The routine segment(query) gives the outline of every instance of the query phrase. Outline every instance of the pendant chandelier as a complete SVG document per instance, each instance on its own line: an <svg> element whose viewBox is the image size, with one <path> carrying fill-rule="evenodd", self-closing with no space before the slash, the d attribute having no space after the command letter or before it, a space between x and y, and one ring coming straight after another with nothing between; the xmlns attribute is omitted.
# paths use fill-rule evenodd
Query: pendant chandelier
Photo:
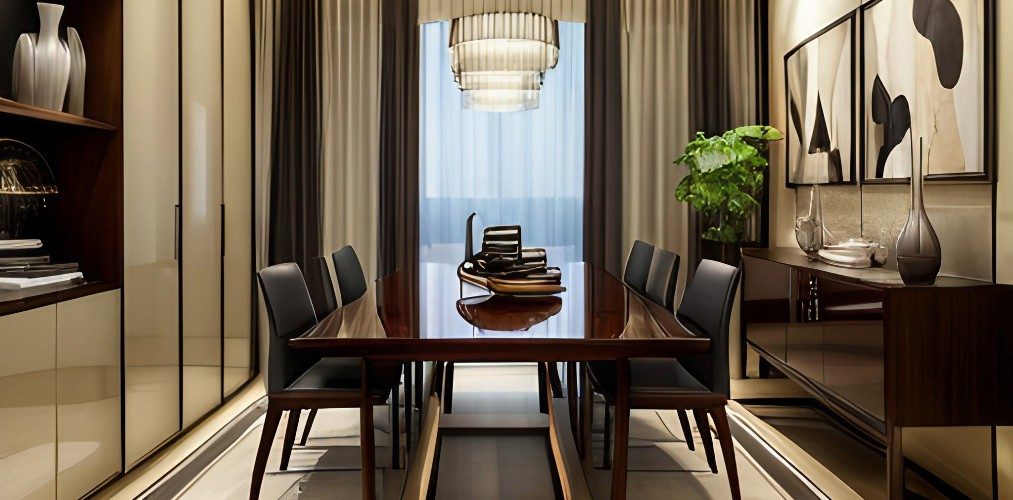
<svg viewBox="0 0 1013 500"><path fill-rule="evenodd" d="M538 14L497 12L473 15L452 19L450 36L451 68L462 94L462 106L467 109L498 112L518 111L538 108L540 91L546 70L556 67L559 55L558 22Z"/></svg>

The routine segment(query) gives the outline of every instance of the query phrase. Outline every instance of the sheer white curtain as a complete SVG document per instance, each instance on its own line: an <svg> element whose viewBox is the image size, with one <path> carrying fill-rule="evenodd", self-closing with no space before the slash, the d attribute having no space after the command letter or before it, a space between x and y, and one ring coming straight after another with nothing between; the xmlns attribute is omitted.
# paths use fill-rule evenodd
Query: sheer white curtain
<svg viewBox="0 0 1013 500"><path fill-rule="evenodd" d="M485 224L521 224L524 246L546 247L552 265L561 265L582 260L582 209L584 153L584 25L579 23L560 23L561 54L557 67L547 72L541 95L541 103L538 109L508 113L494 113L461 109L461 94L453 80L448 51L449 21L421 25L420 107L420 257L423 262L459 263L462 258L466 217L473 211L478 212Z"/></svg>

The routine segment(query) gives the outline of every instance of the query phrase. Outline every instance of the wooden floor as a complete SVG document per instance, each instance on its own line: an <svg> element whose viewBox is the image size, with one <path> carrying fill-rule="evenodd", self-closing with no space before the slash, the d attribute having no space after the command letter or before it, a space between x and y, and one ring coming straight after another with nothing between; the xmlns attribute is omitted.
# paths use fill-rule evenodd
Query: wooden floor
<svg viewBox="0 0 1013 500"><path fill-rule="evenodd" d="M437 498L526 499L554 498L544 438L523 436L445 436L437 482ZM725 475L709 473L701 446L693 453L687 449L674 412L633 411L631 427L629 498L645 499L696 498L729 498ZM322 498L359 498L358 470L338 470L358 467L358 420L356 410L321 410L307 446L294 448L289 472L277 472L281 435L277 437L262 490L263 499ZM454 413L534 413L538 411L535 367L531 365L460 365L456 368ZM237 442L194 479L177 498L208 499L239 499L247 497L251 470L261 425L259 420ZM760 499L783 498L781 490L740 451L736 451L744 498ZM386 468L377 472L379 498L398 498L405 471ZM610 470L594 469L588 480L595 498L608 498ZM379 466L387 455L384 447L388 441L384 419L376 419ZM603 423L600 409L596 412L595 435L595 461L600 461ZM700 440L696 429L692 438ZM387 414L380 407L376 414Z"/></svg>

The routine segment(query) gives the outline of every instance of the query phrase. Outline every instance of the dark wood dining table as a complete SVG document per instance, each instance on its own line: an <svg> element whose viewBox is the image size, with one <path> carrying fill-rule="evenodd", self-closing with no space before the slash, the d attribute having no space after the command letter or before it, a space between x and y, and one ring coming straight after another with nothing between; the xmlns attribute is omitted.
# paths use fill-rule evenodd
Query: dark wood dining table
<svg viewBox="0 0 1013 500"><path fill-rule="evenodd" d="M425 429L439 429L442 413L438 407L441 395L440 382L433 383L430 394L422 395L422 361L438 368L445 362L537 362L554 368L555 363L567 362L567 381L576 381L577 362L615 360L622 368L630 357L671 357L707 354L711 341L694 335L681 325L674 314L630 289L610 273L582 262L562 266L564 293L550 296L498 296L459 280L455 263L421 263L419 271L419 305L407 302L405 275L396 272L378 279L363 297L334 311L309 332L289 341L289 347L316 356L362 357L365 364L396 362L416 364L414 372L406 370L406 391L416 395L405 399L409 417L413 403L420 411L418 442L414 453L424 453L439 437L426 435ZM591 437L587 411L578 411L578 404L588 406L590 398L579 396L577 386L586 387L586 374L581 383L568 383L564 396L550 384L545 390L562 404L548 404L547 434L556 438L553 447L557 492L568 498L579 498L586 489L579 464L589 462L589 446L576 445ZM612 463L612 498L625 498L627 456L614 456ZM363 498L373 498L373 467L363 467ZM418 464L431 471L436 465L409 458L408 480L420 473L410 469ZM618 369L616 378L621 387L628 382L628 370ZM406 487L403 497L425 496ZM362 463L374 463L364 450ZM410 392L408 386L414 377L418 382ZM432 371L440 377L441 369ZM614 439L628 439L617 434Z"/></svg>

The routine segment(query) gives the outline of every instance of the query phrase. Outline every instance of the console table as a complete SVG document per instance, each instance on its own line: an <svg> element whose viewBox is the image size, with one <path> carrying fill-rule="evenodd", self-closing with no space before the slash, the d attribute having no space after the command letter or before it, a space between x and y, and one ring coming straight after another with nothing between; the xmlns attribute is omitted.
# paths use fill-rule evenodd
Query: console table
<svg viewBox="0 0 1013 500"><path fill-rule="evenodd" d="M1013 425L1013 398L1009 397L1013 374L1013 287L982 281L940 276L932 287L905 286L896 272L881 268L847 269L812 261L799 249L774 248L770 249L743 249L744 284L742 314L745 342L759 353L762 359L796 381L822 403L886 447L890 498L902 498L903 491L902 427L969 426Z"/></svg>

